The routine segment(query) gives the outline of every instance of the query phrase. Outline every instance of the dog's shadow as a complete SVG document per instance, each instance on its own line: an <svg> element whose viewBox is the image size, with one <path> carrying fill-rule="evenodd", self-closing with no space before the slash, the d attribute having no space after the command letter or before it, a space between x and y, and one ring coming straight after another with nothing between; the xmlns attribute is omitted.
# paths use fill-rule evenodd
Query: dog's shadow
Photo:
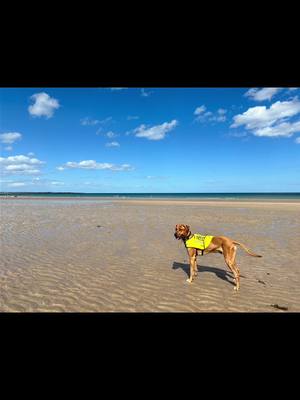
<svg viewBox="0 0 300 400"><path fill-rule="evenodd" d="M200 265L198 267L198 274L202 273L203 272L209 272L213 273L219 278L233 285L234 285L233 279L233 275L231 273L219 268ZM188 264L181 263L177 262L173 262L173 264L172 269L176 270L176 269L180 268L186 273L187 277L189 277L190 271L190 265Z"/></svg>

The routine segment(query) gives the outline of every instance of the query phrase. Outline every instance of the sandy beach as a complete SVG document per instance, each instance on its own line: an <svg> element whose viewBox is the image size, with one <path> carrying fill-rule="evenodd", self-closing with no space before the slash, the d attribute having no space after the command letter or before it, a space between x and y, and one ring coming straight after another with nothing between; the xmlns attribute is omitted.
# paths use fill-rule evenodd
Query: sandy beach
<svg viewBox="0 0 300 400"><path fill-rule="evenodd" d="M46 199L7 198L0 200L1 237L0 242L0 312L277 312L300 312L300 202L192 201L129 199ZM192 284L186 282L189 267L186 251L182 243L173 238L175 223L184 223L190 225L192 231L216 236L225 235L243 243L253 251L262 254L263 258L250 257L239 247L237 260L241 273L241 290L234 293L232 276L225 264L222 256L217 254L198 257L199 275ZM287 308L287 311L274 308L272 304Z"/></svg>

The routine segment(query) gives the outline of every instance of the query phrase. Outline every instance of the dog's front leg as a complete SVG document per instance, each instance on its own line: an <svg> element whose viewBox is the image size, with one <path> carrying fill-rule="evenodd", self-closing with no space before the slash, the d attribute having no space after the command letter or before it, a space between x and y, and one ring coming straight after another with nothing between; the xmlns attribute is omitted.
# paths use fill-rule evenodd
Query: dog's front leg
<svg viewBox="0 0 300 400"><path fill-rule="evenodd" d="M192 283L193 277L193 271L194 267L193 266L193 262L191 258L190 259L190 276L187 280L187 282Z"/></svg>
<svg viewBox="0 0 300 400"><path fill-rule="evenodd" d="M195 274L196 268L197 270L196 259L196 252L194 251L189 251L190 270L190 276L187 280L187 282L192 283ZM193 250L195 249L190 249Z"/></svg>

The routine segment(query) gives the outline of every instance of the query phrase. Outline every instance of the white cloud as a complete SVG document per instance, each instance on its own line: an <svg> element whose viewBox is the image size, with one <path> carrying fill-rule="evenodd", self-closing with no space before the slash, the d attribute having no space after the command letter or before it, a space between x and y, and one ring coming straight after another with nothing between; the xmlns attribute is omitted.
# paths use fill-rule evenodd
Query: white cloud
<svg viewBox="0 0 300 400"><path fill-rule="evenodd" d="M39 93L36 93L29 98L35 102L27 108L29 112L32 116L40 117L44 116L48 119L52 117L54 113L54 111L60 107L60 105L57 99L53 98L50 97L47 93L43 92Z"/></svg>
<svg viewBox="0 0 300 400"><path fill-rule="evenodd" d="M10 187L23 187L27 185L23 182L14 182L12 183L8 183L7 186Z"/></svg>
<svg viewBox="0 0 300 400"><path fill-rule="evenodd" d="M143 87L141 90L141 96L144 97L149 97L153 92L154 91L150 91L146 92L146 91Z"/></svg>
<svg viewBox="0 0 300 400"><path fill-rule="evenodd" d="M250 108L245 112L234 117L234 123L231 127L235 127L245 125L247 129L263 128L263 127L272 125L278 121L288 117L292 117L300 112L300 103L297 98L296 98L291 101L283 101L285 102L278 101L270 106L270 109L265 106L258 106Z"/></svg>
<svg viewBox="0 0 300 400"><path fill-rule="evenodd" d="M295 142L298 144L300 144L300 137L299 137L295 139Z"/></svg>
<svg viewBox="0 0 300 400"><path fill-rule="evenodd" d="M18 155L16 156L11 156L6 158L0 157L0 164L1 170L5 174L19 174L17 175L23 174L27 175L28 174L37 174L41 172L39 168L42 164L46 163L35 158L30 158L26 156L22 155Z"/></svg>
<svg viewBox="0 0 300 400"><path fill-rule="evenodd" d="M205 105L203 105L201 106L196 108L194 112L194 115L198 115L196 116L203 114L206 110L206 109Z"/></svg>
<svg viewBox="0 0 300 400"><path fill-rule="evenodd" d="M110 122L114 122L112 117L110 116L104 119L99 121L101 124L105 124Z"/></svg>
<svg viewBox="0 0 300 400"><path fill-rule="evenodd" d="M283 89L284 88L250 88L245 94L245 96L257 101L271 100L274 95L275 95Z"/></svg>
<svg viewBox="0 0 300 400"><path fill-rule="evenodd" d="M119 136L120 135L112 131L104 132L106 133L102 132L102 128L99 128L96 133L96 135L102 135L108 137L110 139L114 138Z"/></svg>
<svg viewBox="0 0 300 400"><path fill-rule="evenodd" d="M173 120L170 122L166 122L162 124L147 128L144 124L140 125L139 127L134 130L135 136L140 137L142 137L146 138L150 140L160 140L165 138L166 133L170 131L175 128L178 124L178 120Z"/></svg>
<svg viewBox="0 0 300 400"><path fill-rule="evenodd" d="M106 147L120 147L120 144L118 142L114 141L112 142L106 143Z"/></svg>
<svg viewBox="0 0 300 400"><path fill-rule="evenodd" d="M85 117L80 120L80 124L84 126L93 126L100 123L100 121L95 119L91 119L90 117Z"/></svg>
<svg viewBox="0 0 300 400"><path fill-rule="evenodd" d="M32 187L36 187L45 188L51 186L64 186L65 184L64 182L58 181L52 181L48 179L42 179L38 177L34 178L30 179L32 180L20 181L18 181L6 180L2 182L8 187L28 187L28 186Z"/></svg>
<svg viewBox="0 0 300 400"><path fill-rule="evenodd" d="M105 132L105 136L107 136L109 138L113 138L118 136L119 135L113 132L114 131L110 131L106 133Z"/></svg>
<svg viewBox="0 0 300 400"><path fill-rule="evenodd" d="M296 97L290 101L277 101L268 108L265 106L259 106L250 108L242 114L239 114L233 117L234 122L230 127L235 128L244 125L246 129L250 131L257 136L266 136L270 137L281 136L289 137L294 133L300 131L300 121L289 122L288 119L300 113L300 103Z"/></svg>
<svg viewBox="0 0 300 400"><path fill-rule="evenodd" d="M0 134L0 140L2 143L9 144L13 144L16 140L20 140L22 136L20 133L16 132L10 132L6 133Z"/></svg>
<svg viewBox="0 0 300 400"><path fill-rule="evenodd" d="M16 172L33 173L40 172L36 169L32 169L34 168L30 165L26 164L17 164L15 165L7 165L5 168L5 170L11 172Z"/></svg>
<svg viewBox="0 0 300 400"><path fill-rule="evenodd" d="M27 153L28 156L32 156L36 155L32 152Z"/></svg>
<svg viewBox="0 0 300 400"><path fill-rule="evenodd" d="M221 122L225 122L226 120L226 116L227 110L222 108L221 108L217 110L217 113L218 115L214 117L216 121Z"/></svg>
<svg viewBox="0 0 300 400"><path fill-rule="evenodd" d="M17 164L25 163L33 165L43 164L44 162L41 161L35 158L30 158L26 156L22 155L18 155L16 156L12 156L8 157L5 159L1 157L0 158L0 162L2 162L4 164L8 164L12 163Z"/></svg>
<svg viewBox="0 0 300 400"><path fill-rule="evenodd" d="M216 122L214 121L221 122L225 122L226 120L226 116L227 110L222 108L218 108L216 115L214 115L212 111L207 111L207 109L205 105L201 105L195 109L194 114L198 117L194 120L196 121L205 122Z"/></svg>
<svg viewBox="0 0 300 400"><path fill-rule="evenodd" d="M56 168L59 170L72 169L78 169L97 170L102 170L123 171L129 171L133 169L133 167L128 164L117 165L109 163L99 163L94 160L83 160L85 161L75 162L68 162L62 166Z"/></svg>
<svg viewBox="0 0 300 400"><path fill-rule="evenodd" d="M59 186L63 186L64 184L64 182L57 181L53 181L52 180L51 185Z"/></svg>
<svg viewBox="0 0 300 400"><path fill-rule="evenodd" d="M295 132L300 132L300 121L292 123L286 122L285 122L278 124L274 126L268 126L264 128L257 129L255 132L256 137L257 136L266 136L270 137L281 136L288 137L292 136Z"/></svg>
<svg viewBox="0 0 300 400"><path fill-rule="evenodd" d="M113 120L111 116L102 120L94 119L87 117L80 119L80 124L84 126L94 126L98 124L99 124L103 125L108 123L109 122L113 122ZM102 128L97 129L100 131Z"/></svg>
<svg viewBox="0 0 300 400"><path fill-rule="evenodd" d="M6 146L4 149L7 151L12 151L13 149L13 147L11 146Z"/></svg>

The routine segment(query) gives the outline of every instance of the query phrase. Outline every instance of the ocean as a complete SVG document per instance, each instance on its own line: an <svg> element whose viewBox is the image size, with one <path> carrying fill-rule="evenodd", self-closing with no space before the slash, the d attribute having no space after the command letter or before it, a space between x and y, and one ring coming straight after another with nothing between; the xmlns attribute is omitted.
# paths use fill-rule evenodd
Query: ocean
<svg viewBox="0 0 300 400"><path fill-rule="evenodd" d="M254 201L260 200L264 201L268 200L270 201L275 200L300 201L300 192L292 193L294 192L286 193L211 193L83 193L45 192L0 192L0 197L24 197L37 198L41 197L54 198L96 198L135 199L165 199L188 200L228 200L235 201L250 200Z"/></svg>

